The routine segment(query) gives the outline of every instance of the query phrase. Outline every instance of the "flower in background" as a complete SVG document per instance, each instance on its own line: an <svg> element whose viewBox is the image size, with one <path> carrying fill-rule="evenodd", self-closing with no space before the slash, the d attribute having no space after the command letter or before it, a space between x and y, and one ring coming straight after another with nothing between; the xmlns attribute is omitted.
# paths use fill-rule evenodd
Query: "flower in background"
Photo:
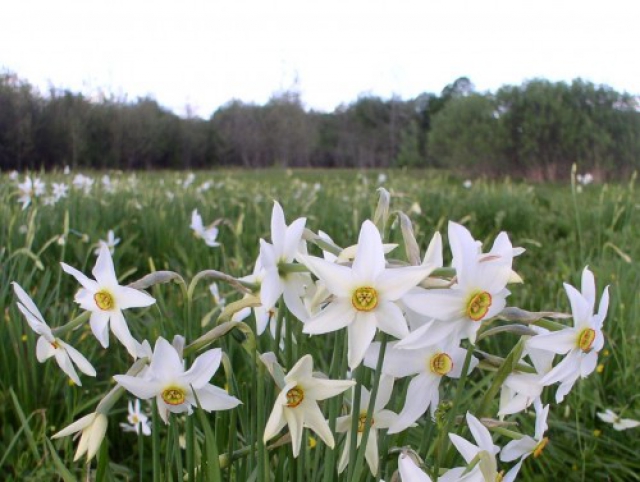
<svg viewBox="0 0 640 482"><path fill-rule="evenodd" d="M53 198L56 202L63 198L67 197L68 193L68 185L64 183L52 183L53 197Z"/></svg>
<svg viewBox="0 0 640 482"><path fill-rule="evenodd" d="M289 426L294 457L298 456L302 440L303 427L307 427L314 431L331 449L335 444L333 435L319 407L317 402L338 395L354 385L355 381L345 380L330 380L313 376L313 358L309 355L304 355L292 368L284 378L285 384L277 398L266 425L263 438L265 443L276 435L285 425Z"/></svg>
<svg viewBox="0 0 640 482"><path fill-rule="evenodd" d="M119 244L121 240L120 238L116 238L113 230L109 230L107 234L107 240L98 240L98 247L94 251L94 253L97 257L100 253L102 246L106 246L109 250L110 254L113 255L115 250L115 246Z"/></svg>
<svg viewBox="0 0 640 482"><path fill-rule="evenodd" d="M76 461L86 453L87 455L87 461L90 461L96 454L104 438L108 424L107 416L101 413L95 412L81 418L64 429L53 435L52 438L59 438L81 432L81 436L76 453L73 460Z"/></svg>
<svg viewBox="0 0 640 482"><path fill-rule="evenodd" d="M196 208L192 211L192 216L190 228L192 229L196 237L203 240L207 246L212 247L217 247L221 245L216 240L219 231L216 226L204 227L202 219Z"/></svg>
<svg viewBox="0 0 640 482"><path fill-rule="evenodd" d="M18 183L19 195L18 202L22 204L22 210L26 209L31 203L33 198L41 196L45 191L46 185L38 178L34 179L30 177L26 177L23 183Z"/></svg>
<svg viewBox="0 0 640 482"><path fill-rule="evenodd" d="M300 256L301 261L320 279L333 298L324 309L306 322L302 332L309 334L322 334L348 327L348 364L353 369L360 364L378 329L397 338L403 338L409 334L408 326L401 309L395 302L426 277L435 268L429 264L391 269L387 269L380 233L373 223L367 219L362 225L359 237L355 259L351 267L341 265L310 256Z"/></svg>
<svg viewBox="0 0 640 482"><path fill-rule="evenodd" d="M466 179L463 183L463 187L467 189L469 189L471 188L473 183L472 182L470 179Z"/></svg>
<svg viewBox="0 0 640 482"><path fill-rule="evenodd" d="M122 312L124 309L149 306L155 303L155 299L144 292L124 286L120 286L116 276L112 258L107 245L102 245L94 268L92 272L97 280L92 280L79 271L65 263L61 263L62 267L65 272L74 276L83 287L76 294L74 300L84 309L91 312L90 325L93 333L104 348L109 347L109 339L108 330L110 324L111 330L116 337L127 349L131 356L137 357L137 343L131 334Z"/></svg>
<svg viewBox="0 0 640 482"><path fill-rule="evenodd" d="M93 178L84 175L79 173L74 176L72 183L75 188L82 190L85 194L89 194L91 190L94 183Z"/></svg>
<svg viewBox="0 0 640 482"><path fill-rule="evenodd" d="M209 287L210 292L212 295L214 299L215 304L221 308L223 308L226 304L226 298L221 297L220 295L218 283L214 282Z"/></svg>
<svg viewBox="0 0 640 482"><path fill-rule="evenodd" d="M635 420L631 419L623 419L610 409L606 409L605 412L598 412L597 416L604 422L612 424L614 429L620 431L640 426L640 421Z"/></svg>
<svg viewBox="0 0 640 482"><path fill-rule="evenodd" d="M151 435L151 426L147 415L142 412L140 408L140 400L136 399L134 403L129 399L128 406L128 412L127 419L128 423L119 423L124 432L134 432L139 435L141 434L147 436Z"/></svg>
<svg viewBox="0 0 640 482"><path fill-rule="evenodd" d="M74 348L54 336L51 329L45 321L41 313L33 301L23 289L16 282L12 282L14 291L19 300L17 304L19 309L25 317L29 325L34 332L39 335L36 347L36 356L39 362L42 363L51 357L55 357L56 361L60 367L73 381L76 385L81 386L81 383L73 364L75 363L81 372L89 376L96 377L96 371L89 361L79 352Z"/></svg>
<svg viewBox="0 0 640 482"><path fill-rule="evenodd" d="M174 346L165 339L159 336L155 346L149 367L141 376L119 375L114 376L115 381L139 399L147 400L156 397L158 412L164 422L168 424L168 413L192 413L193 407L199 404L206 412L231 409L242 403L237 398L229 395L225 390L208 383L219 367L223 353L219 348L208 350L197 357L189 370L185 370L184 361Z"/></svg>
<svg viewBox="0 0 640 482"><path fill-rule="evenodd" d="M373 412L370 417L370 427L366 443L365 458L372 474L376 475L378 471L378 439L377 430L389 428L397 418L397 414L384 408L391 398L394 378L389 376L381 376L378 392L374 403ZM348 464L352 434L351 430L354 413L358 415L356 447L360 446L364 433L370 399L370 392L362 386L359 408L352 408L351 414L337 418L336 424L336 432L347 432L345 444L338 466L338 472L342 473Z"/></svg>
<svg viewBox="0 0 640 482"><path fill-rule="evenodd" d="M541 381L545 386L560 382L556 395L556 401L560 403L578 379L586 377L596 369L598 354L604 344L604 336L602 330L603 323L608 311L609 298L608 285L604 290L599 304L598 313L594 314L596 295L595 281L593 273L587 267L582 272L581 292L569 284L563 283L570 302L574 325L561 330L535 336L528 340L527 346L566 355L563 360L546 374Z"/></svg>

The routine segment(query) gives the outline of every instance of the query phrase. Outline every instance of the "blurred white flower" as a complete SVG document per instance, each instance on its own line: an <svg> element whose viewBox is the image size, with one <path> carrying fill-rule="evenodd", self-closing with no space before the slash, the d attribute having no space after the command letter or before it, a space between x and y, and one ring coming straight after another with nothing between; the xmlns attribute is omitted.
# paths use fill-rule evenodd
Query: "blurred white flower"
<svg viewBox="0 0 640 482"><path fill-rule="evenodd" d="M218 231L217 227L213 226L207 227L205 228L201 217L196 208L192 211L192 216L190 228L192 229L196 237L203 240L207 246L214 247L221 246L216 240L218 235Z"/></svg>
<svg viewBox="0 0 640 482"><path fill-rule="evenodd" d="M92 178L79 173L74 176L72 183L75 188L82 190L85 194L89 194L94 183L94 181Z"/></svg>
<svg viewBox="0 0 640 482"><path fill-rule="evenodd" d="M127 419L128 423L119 423L124 432L134 432L139 435L142 434L148 437L151 433L151 426L147 415L142 412L140 406L140 400L136 399L134 403L129 399L128 406L128 412Z"/></svg>
<svg viewBox="0 0 640 482"><path fill-rule="evenodd" d="M113 255L115 250L115 246L119 244L121 240L120 238L116 238L113 230L109 230L107 234L107 240L98 240L98 247L94 251L94 255L99 256L102 246L104 246L108 248L111 255Z"/></svg>
<svg viewBox="0 0 640 482"><path fill-rule="evenodd" d="M33 301L23 289L16 282L12 282L15 293L19 300L17 304L19 309L25 317L29 325L34 332L39 335L36 347L36 356L39 362L42 363L51 357L55 357L56 361L60 367L71 379L78 386L82 385L74 367L74 363L84 374L94 377L96 376L96 371L88 360L79 352L74 348L53 335L52 331L44 319L41 313Z"/></svg>
<svg viewBox="0 0 640 482"><path fill-rule="evenodd" d="M623 419L610 409L606 409L605 412L598 412L597 416L604 422L612 424L614 429L620 431L640 426L640 421L635 420L631 419Z"/></svg>
<svg viewBox="0 0 640 482"><path fill-rule="evenodd" d="M31 203L33 198L41 196L45 191L46 185L38 178L34 179L30 177L26 177L23 183L18 183L19 195L18 202L22 204L22 209L26 209Z"/></svg>
<svg viewBox="0 0 640 482"><path fill-rule="evenodd" d="M218 284L214 282L209 287L209 289L214 299L215 304L221 308L223 308L226 304L226 298L221 297L220 295L219 288Z"/></svg>
<svg viewBox="0 0 640 482"><path fill-rule="evenodd" d="M160 336L155 345L149 368L141 376L119 375L114 376L115 381L139 399L147 400L156 397L158 412L164 422L168 424L168 413L192 413L193 407L199 404L206 412L231 409L242 403L237 398L229 395L225 390L208 383L219 367L223 352L218 348L208 350L197 357L189 370L185 370L184 361L174 346Z"/></svg>
<svg viewBox="0 0 640 482"><path fill-rule="evenodd" d="M469 189L471 188L473 183L472 182L470 179L466 179L463 183L463 187L467 189Z"/></svg>
<svg viewBox="0 0 640 482"><path fill-rule="evenodd" d="M56 201L57 201L65 197L67 197L68 191L68 185L64 183L52 183L53 197Z"/></svg>
<svg viewBox="0 0 640 482"><path fill-rule="evenodd" d="M137 357L137 343L131 334L122 312L125 309L137 307L146 307L155 303L155 299L142 291L120 285L116 276L112 258L107 246L103 245L92 272L97 280L92 280L79 271L65 263L61 263L62 267L65 272L74 276L83 287L75 294L75 302L79 304L81 308L91 312L90 325L93 333L104 348L109 347L109 339L108 330L110 325L113 333L133 357Z"/></svg>

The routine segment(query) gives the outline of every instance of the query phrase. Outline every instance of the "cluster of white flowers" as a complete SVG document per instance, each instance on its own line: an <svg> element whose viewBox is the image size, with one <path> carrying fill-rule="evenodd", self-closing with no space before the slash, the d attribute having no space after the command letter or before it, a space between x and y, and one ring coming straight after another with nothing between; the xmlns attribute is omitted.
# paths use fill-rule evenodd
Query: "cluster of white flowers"
<svg viewBox="0 0 640 482"><path fill-rule="evenodd" d="M243 301L228 304L220 295L217 283L209 286L216 306L233 325L254 312L257 336L268 331L275 337L275 314L283 314L283 330L293 331L292 323L301 323L301 333L318 337L346 329L346 356L351 375L344 373L342 379L330 379L313 371L313 355L305 354L286 371L273 353L260 355L280 389L262 435L265 443L288 427L294 458L300 454L304 427L311 428L328 447L335 447L335 436L318 402L344 393L351 401L351 409L335 419L335 431L346 435L337 470L343 472L355 455L350 450L365 441L364 456L373 475L379 471L378 431L396 434L416 426L426 414L435 419L440 406L441 386L449 379L465 380L483 362L502 375L494 393L500 392L498 415L501 420L488 419L487 407L465 407L466 421L475 444L451 432L448 436L467 465L440 471L438 466L426 468L441 481L513 481L528 456L538 457L546 444L548 406L541 401L544 388L557 384L556 403L562 402L577 380L593 373L604 342L603 327L610 298L605 287L596 312L597 297L594 275L585 267L580 291L565 283L573 324L570 328L547 318L563 316L552 312L534 313L507 307L510 284L523 282L513 268L513 259L525 251L513 246L506 232L498 235L487 253L463 225L452 222L447 225L452 264L445 268L441 235L435 232L422 258L411 230L402 230L409 264L390 257L398 245L385 243L374 221L363 221L356 245L340 249L326 233L309 231L306 217L287 225L282 207L276 201L272 213L270 242L261 238L253 273L242 278L220 277L244 294ZM109 242L101 242L92 279L64 262L61 267L82 285L74 299L88 315L52 331L26 292L14 283L18 306L39 338L37 355L40 362L52 356L76 384L81 384L72 362L85 374L95 376L92 364L59 337L86 320L101 346L109 347L109 328L135 361L129 373L114 377L121 392L127 390L140 400L155 399L160 417L167 423L171 414L191 413L197 404L207 411L232 409L242 402L210 382L224 357L220 348L204 350L187 370L184 363L185 339L179 336L171 343L159 336L152 351L150 341L134 339L122 310L151 306L156 300L142 290L155 282L121 286L117 279L110 250L117 242L111 230ZM107 411L113 403L108 395L95 412L57 434L61 436L83 430L78 452L93 457L105 432ZM487 427L503 427L503 419L523 411L533 404L537 415L534 435L517 434L501 450ZM475 349L482 339L505 331L523 335L505 360ZM398 465L403 482L431 480L409 447L402 447ZM205 228L196 209L190 227L208 246L218 246L216 225ZM385 408L391 398L400 396L395 382L411 376L399 414ZM131 423L138 433L149 431L138 405L130 409ZM373 385L368 391L357 374L371 369ZM502 462L516 462L504 476L498 468L497 454ZM201 349L216 339L206 337L193 341ZM322 257L310 255L310 243L322 248ZM502 320L499 331L488 328L497 320ZM443 429L452 430L452 416ZM299 349L303 350L303 340L296 339ZM190 185L194 179L187 178L182 185ZM611 413L600 418L613 421ZM556 355L564 356L554 365Z"/></svg>

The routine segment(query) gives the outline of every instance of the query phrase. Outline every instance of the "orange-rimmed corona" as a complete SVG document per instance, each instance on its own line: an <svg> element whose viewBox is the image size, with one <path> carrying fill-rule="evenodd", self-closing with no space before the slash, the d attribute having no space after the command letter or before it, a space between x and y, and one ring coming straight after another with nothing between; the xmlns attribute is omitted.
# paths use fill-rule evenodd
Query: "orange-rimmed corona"
<svg viewBox="0 0 640 482"><path fill-rule="evenodd" d="M492 295L485 291L472 294L467 303L466 314L468 317L474 321L479 321L486 316L492 303Z"/></svg>

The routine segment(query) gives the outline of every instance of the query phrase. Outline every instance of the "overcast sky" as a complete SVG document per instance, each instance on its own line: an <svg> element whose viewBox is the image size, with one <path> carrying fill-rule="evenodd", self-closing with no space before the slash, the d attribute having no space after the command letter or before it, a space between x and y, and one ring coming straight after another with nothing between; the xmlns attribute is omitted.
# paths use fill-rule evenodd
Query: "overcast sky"
<svg viewBox="0 0 640 482"><path fill-rule="evenodd" d="M48 84L91 94L101 90L134 98L150 94L161 104L182 115L188 103L204 118L233 98L264 104L274 92L297 87L307 108L329 111L364 94L411 98L425 91L437 93L459 76L468 76L479 91L494 91L504 84L518 84L535 77L568 81L578 77L634 94L640 93L640 1L536 0L415 1L337 0L2 0L0 7L0 65L46 91Z"/></svg>

